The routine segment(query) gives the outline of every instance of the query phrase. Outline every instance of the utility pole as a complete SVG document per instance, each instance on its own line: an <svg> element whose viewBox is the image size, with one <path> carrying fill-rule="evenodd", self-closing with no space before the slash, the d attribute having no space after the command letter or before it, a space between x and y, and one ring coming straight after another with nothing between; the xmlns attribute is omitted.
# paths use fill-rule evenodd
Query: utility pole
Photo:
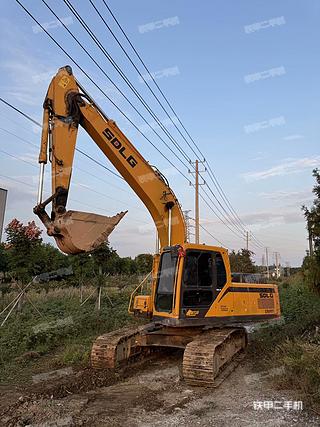
<svg viewBox="0 0 320 427"><path fill-rule="evenodd" d="M308 232L309 248L309 254L311 258L313 255L313 238L311 225L309 219L308 221Z"/></svg>
<svg viewBox="0 0 320 427"><path fill-rule="evenodd" d="M268 251L268 247L265 248L266 254L266 266L267 276L268 280L270 278L269 263Z"/></svg>
<svg viewBox="0 0 320 427"><path fill-rule="evenodd" d="M249 251L249 231L246 231L246 250Z"/></svg>
<svg viewBox="0 0 320 427"><path fill-rule="evenodd" d="M199 245L200 239L200 224L199 193L199 186L201 185L205 185L205 181L204 180L201 184L199 181L199 176L200 172L207 172L206 171L206 167L204 170L200 171L199 168L199 163L203 164L205 162L203 161L196 160L194 164L195 168L194 172L189 170L189 173L194 174L195 174L195 185L194 183L195 189L195 243ZM194 185L191 182L190 185Z"/></svg>
<svg viewBox="0 0 320 427"><path fill-rule="evenodd" d="M198 160L196 160L195 165L195 244L199 244L200 235L199 218L199 164Z"/></svg>
<svg viewBox="0 0 320 427"><path fill-rule="evenodd" d="M286 264L285 270L286 272L285 276L286 274L286 277L289 277L290 275L290 264L287 260L285 264Z"/></svg>
<svg viewBox="0 0 320 427"><path fill-rule="evenodd" d="M279 278L280 276L279 261L279 253L277 252L275 252L275 262L276 274L276 278Z"/></svg>
<svg viewBox="0 0 320 427"><path fill-rule="evenodd" d="M159 254L160 248L159 234L156 228L155 248L155 253L158 254Z"/></svg>
<svg viewBox="0 0 320 427"><path fill-rule="evenodd" d="M190 222L191 218L192 219L189 214L192 211L190 210L184 210L183 212L185 220L186 226L186 230L187 236L186 234L187 242L190 242L191 240L191 235L194 233L191 233L191 227L193 227Z"/></svg>

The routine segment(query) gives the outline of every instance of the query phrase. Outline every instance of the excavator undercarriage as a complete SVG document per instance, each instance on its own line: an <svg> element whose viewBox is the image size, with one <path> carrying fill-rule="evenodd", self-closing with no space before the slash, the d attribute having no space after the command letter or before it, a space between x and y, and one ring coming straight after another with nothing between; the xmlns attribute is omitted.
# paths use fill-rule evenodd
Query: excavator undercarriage
<svg viewBox="0 0 320 427"><path fill-rule="evenodd" d="M139 362L148 360L158 354L159 350L167 348L178 348L184 350L181 375L185 382L194 386L215 387L236 367L247 344L247 336L245 328L231 328L189 327L181 328L164 326L156 323L151 323L137 328L126 328L99 336L94 342L91 353L91 366L96 369L110 369L116 371L134 365Z"/></svg>

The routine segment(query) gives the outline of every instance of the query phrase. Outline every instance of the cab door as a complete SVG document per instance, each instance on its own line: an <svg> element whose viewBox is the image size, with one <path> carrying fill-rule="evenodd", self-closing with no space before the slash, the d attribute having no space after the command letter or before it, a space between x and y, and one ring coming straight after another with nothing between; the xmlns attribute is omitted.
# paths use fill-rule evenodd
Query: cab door
<svg viewBox="0 0 320 427"><path fill-rule="evenodd" d="M175 290L176 285L177 269L179 257L177 251L172 250L170 251L166 251L161 254L158 273L157 284L155 298L155 308L156 312L161 313L171 313L173 309Z"/></svg>
<svg viewBox="0 0 320 427"><path fill-rule="evenodd" d="M189 317L205 317L208 310L227 281L226 269L224 263L221 253L213 251L203 250L188 249L185 256L181 287L181 303L180 317L184 318Z"/></svg>

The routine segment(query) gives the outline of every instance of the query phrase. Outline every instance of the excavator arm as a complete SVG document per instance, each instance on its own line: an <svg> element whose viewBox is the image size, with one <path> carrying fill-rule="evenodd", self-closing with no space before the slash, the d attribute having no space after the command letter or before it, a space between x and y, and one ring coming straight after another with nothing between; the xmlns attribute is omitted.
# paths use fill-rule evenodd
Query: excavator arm
<svg viewBox="0 0 320 427"><path fill-rule="evenodd" d="M63 252L70 254L91 251L105 241L126 212L121 212L111 218L91 213L66 210L71 178L78 128L80 124L142 201L152 216L157 229L161 247L183 244L186 239L186 228L180 205L164 176L155 168L149 164L113 121L107 117L101 109L78 83L72 73L71 67L67 66L60 69L51 82L44 103L43 125L39 158L40 170L38 201L34 211L46 227L48 234L54 237L58 246ZM52 195L46 200L42 202L44 167L48 160L51 164L52 176ZM46 212L46 206L52 202L51 217Z"/></svg>

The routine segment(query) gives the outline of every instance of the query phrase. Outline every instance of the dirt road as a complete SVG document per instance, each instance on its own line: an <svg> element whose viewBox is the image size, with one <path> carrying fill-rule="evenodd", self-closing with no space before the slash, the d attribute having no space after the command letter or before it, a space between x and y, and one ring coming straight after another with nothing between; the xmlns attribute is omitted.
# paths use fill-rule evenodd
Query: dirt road
<svg viewBox="0 0 320 427"><path fill-rule="evenodd" d="M57 398L58 394L56 386L51 397L28 398L20 395L18 390L14 393L1 393L7 403L6 408L2 407L1 426L57 427L62 426L115 426L131 427L216 426L249 427L262 426L320 426L320 418L310 411L290 408L291 403L298 400L298 396L291 391L276 390L268 374L256 372L254 367L248 358L216 389L205 389L189 387L179 378L179 367L181 358L176 355L155 361L133 373L124 379L105 387L96 387L86 392L66 391L64 398ZM274 405L281 409L261 408L261 404L267 407ZM65 379L71 388L72 378ZM48 384L43 384L43 388L48 391ZM285 409L286 404L289 408Z"/></svg>

